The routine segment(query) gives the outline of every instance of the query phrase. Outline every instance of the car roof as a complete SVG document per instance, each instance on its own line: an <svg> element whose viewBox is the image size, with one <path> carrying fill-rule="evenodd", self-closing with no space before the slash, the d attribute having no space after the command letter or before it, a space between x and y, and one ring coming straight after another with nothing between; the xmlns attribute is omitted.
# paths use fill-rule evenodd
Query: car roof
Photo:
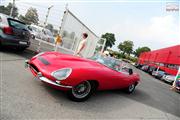
<svg viewBox="0 0 180 120"><path fill-rule="evenodd" d="M25 23L17 19L5 14L1 13L0 12L0 16L4 17L8 19L8 18L13 20L18 21L25 24Z"/></svg>

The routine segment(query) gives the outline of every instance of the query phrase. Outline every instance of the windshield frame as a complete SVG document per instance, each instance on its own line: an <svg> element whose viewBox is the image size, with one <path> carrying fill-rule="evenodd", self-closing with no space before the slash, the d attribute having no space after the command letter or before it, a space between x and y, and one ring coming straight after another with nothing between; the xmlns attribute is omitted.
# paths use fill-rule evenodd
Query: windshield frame
<svg viewBox="0 0 180 120"><path fill-rule="evenodd" d="M122 61L122 60L107 56L99 54L96 54L90 58L88 58L94 61L107 67L115 71L122 73L129 74L128 69L131 68L127 65L128 64ZM111 60L110 62L112 63L109 63L114 65L111 66L109 65L104 62L108 62L106 61Z"/></svg>

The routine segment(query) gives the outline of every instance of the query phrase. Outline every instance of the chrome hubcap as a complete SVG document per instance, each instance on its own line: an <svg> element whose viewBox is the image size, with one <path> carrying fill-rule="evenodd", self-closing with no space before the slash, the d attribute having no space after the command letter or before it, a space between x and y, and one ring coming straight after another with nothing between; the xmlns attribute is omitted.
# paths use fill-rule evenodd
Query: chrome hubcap
<svg viewBox="0 0 180 120"><path fill-rule="evenodd" d="M89 81L84 81L86 82L83 82L76 86L72 88L72 94L77 98L83 98L87 96L90 92L91 88L91 85Z"/></svg>
<svg viewBox="0 0 180 120"><path fill-rule="evenodd" d="M129 90L130 92L134 90L135 85L133 84L129 86Z"/></svg>

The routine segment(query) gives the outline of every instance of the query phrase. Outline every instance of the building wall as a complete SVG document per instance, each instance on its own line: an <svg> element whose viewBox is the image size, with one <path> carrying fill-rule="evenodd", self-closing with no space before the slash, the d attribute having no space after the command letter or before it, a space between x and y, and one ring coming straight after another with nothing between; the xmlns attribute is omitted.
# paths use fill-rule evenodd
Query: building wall
<svg viewBox="0 0 180 120"><path fill-rule="evenodd" d="M139 64L155 64L162 68L164 70L172 74L175 74L176 73L178 68L180 65L180 45L176 45L176 46L169 47L161 49L148 52L141 53L139 58L138 61Z"/></svg>

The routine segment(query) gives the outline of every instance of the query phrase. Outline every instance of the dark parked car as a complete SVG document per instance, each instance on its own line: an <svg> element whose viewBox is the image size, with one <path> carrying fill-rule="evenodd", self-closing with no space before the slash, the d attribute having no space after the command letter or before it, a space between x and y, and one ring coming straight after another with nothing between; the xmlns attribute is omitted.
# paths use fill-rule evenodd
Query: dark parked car
<svg viewBox="0 0 180 120"><path fill-rule="evenodd" d="M10 16L5 15L0 13L0 45L3 46L10 46L14 47L19 50L23 50L22 51L28 47L29 47L30 43L30 34L26 25L26 24L20 21L10 17Z"/></svg>
<svg viewBox="0 0 180 120"><path fill-rule="evenodd" d="M136 62L134 66L139 69L144 65L137 63Z"/></svg>
<svg viewBox="0 0 180 120"><path fill-rule="evenodd" d="M153 66L149 66L148 71L147 69L147 73L150 73L148 74L152 75L152 72L157 70L157 68Z"/></svg>

